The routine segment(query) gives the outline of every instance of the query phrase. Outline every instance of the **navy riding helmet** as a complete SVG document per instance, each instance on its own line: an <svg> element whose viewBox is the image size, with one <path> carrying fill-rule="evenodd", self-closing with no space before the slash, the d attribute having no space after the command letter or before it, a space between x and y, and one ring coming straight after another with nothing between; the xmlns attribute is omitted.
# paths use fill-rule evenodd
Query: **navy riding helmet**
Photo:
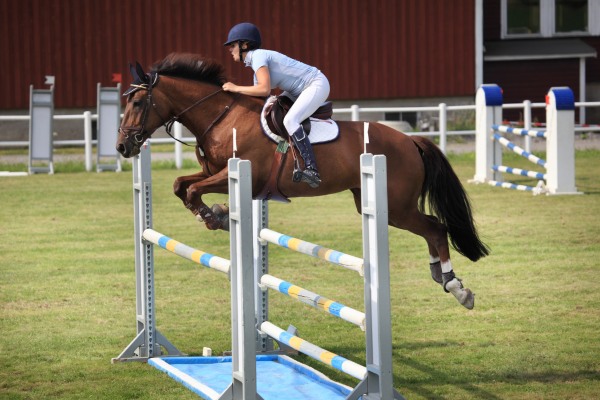
<svg viewBox="0 0 600 400"><path fill-rule="evenodd" d="M261 37L259 29L253 24L248 22L244 22L233 26L229 32L227 40L224 44L225 47L235 42L248 42L249 50L260 48L261 44Z"/></svg>

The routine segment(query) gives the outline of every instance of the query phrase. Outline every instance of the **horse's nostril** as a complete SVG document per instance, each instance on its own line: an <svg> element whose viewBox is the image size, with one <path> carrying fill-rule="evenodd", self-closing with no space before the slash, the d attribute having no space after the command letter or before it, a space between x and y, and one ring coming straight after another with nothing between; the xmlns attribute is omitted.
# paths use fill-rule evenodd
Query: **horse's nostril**
<svg viewBox="0 0 600 400"><path fill-rule="evenodd" d="M119 153L124 156L125 156L125 154L126 148L124 144L118 144L116 148Z"/></svg>

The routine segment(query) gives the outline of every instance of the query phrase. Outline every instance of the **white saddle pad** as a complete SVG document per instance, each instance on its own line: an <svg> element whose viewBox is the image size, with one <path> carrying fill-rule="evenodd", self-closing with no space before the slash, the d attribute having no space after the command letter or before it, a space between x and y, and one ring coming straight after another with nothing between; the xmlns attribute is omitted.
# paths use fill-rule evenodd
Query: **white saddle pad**
<svg viewBox="0 0 600 400"><path fill-rule="evenodd" d="M339 137L339 128L337 123L331 119L325 120L310 118L311 124L311 130L309 135L309 139L312 144L324 143L333 141ZM276 96L270 96L267 100L262 110L260 119L263 132L272 140L277 143L284 141L281 137L271 131L267 123L265 116L265 109L276 100Z"/></svg>

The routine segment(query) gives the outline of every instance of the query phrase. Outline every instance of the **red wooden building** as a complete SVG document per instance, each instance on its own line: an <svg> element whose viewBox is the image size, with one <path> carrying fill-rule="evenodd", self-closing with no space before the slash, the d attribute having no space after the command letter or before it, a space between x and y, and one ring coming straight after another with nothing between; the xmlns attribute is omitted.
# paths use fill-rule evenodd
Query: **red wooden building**
<svg viewBox="0 0 600 400"><path fill-rule="evenodd" d="M390 0L326 0L279 1L265 0L244 1L234 0L157 0L140 2L125 0L0 0L0 54L4 54L0 79L0 109L24 109L29 107L29 84L43 88L45 74L56 76L55 99L57 108L95 107L97 82L110 87L113 73L122 73L124 84L129 83L128 63L137 60L146 66L174 51L196 52L223 62L232 80L251 83L251 71L231 62L229 54L222 45L231 26L241 21L251 21L259 26L264 37L264 47L280 51L318 67L330 78L332 89L331 98L343 100L414 98L472 96L475 88L474 39L474 0L439 1L435 0L402 1Z"/></svg>
<svg viewBox="0 0 600 400"><path fill-rule="evenodd" d="M571 85L579 99L583 87L588 98L600 97L600 62L596 57L600 44L600 2L591 0L568 2L560 0L368 0L252 0L156 0L142 1L118 0L0 0L0 53L2 57L0 80L0 110L23 110L29 107L29 85L43 89L45 75L55 75L55 108L94 108L96 101L96 83L113 87L113 73L121 73L125 85L130 82L128 63L137 60L146 66L174 51L196 52L223 62L232 81L250 84L252 72L232 62L223 44L230 26L242 21L252 21L262 28L264 47L281 51L320 68L331 80L333 100L359 103L370 102L401 102L415 105L455 98L471 100L479 83L498 83L503 87L507 101L521 101L527 98L538 102L550 86ZM576 6L574 11L564 4Z"/></svg>

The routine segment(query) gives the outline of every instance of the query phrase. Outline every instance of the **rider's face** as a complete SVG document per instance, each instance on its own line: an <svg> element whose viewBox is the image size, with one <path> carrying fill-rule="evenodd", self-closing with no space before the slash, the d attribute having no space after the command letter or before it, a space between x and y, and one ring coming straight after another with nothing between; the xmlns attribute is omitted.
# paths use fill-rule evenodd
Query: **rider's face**
<svg viewBox="0 0 600 400"><path fill-rule="evenodd" d="M240 62L241 60L240 55L240 51L239 42L234 42L229 45L228 48L235 62ZM245 43L241 45L244 47L242 48L246 48L246 43Z"/></svg>
<svg viewBox="0 0 600 400"><path fill-rule="evenodd" d="M239 52L239 44L238 42L234 42L228 46L228 48L235 62L239 62L240 61Z"/></svg>

